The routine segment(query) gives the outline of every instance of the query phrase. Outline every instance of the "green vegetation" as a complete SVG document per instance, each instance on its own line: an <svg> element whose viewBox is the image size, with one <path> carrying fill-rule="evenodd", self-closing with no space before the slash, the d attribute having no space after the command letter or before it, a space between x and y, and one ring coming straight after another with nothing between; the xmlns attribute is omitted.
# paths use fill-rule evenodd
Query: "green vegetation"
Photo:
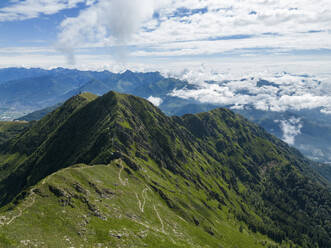
<svg viewBox="0 0 331 248"><path fill-rule="evenodd" d="M0 237L5 237L4 241L0 239L0 244L6 247L30 245L36 245L40 247L64 247L84 245L84 247L92 247L98 244L102 247L113 247L117 246L126 247L208 247L219 247L220 242L224 247L264 247L262 243L276 244L262 235L254 234L243 224L241 233L239 222L232 217L228 220L220 209L210 210L206 209L210 220L204 220L202 216L194 210L194 202L193 197L188 196L193 202L188 204L186 210L187 220L182 217L170 208L167 204L152 187L156 187L151 181L141 176L138 177L128 174L129 167L119 159L106 166L102 165L88 166L82 164L64 169L46 178L29 190L28 196L17 204L12 211L11 205L4 208L1 217L2 228L0 230ZM199 226L192 223L192 217L200 220ZM164 182L161 186L168 186L173 189L172 185ZM147 169L146 175L154 173ZM178 193L176 197L181 197L182 193ZM216 232L211 236L210 231Z"/></svg>
<svg viewBox="0 0 331 248"><path fill-rule="evenodd" d="M6 142L10 139L14 138L17 135L24 131L25 128L29 126L29 123L22 121L8 122L0 121L0 146Z"/></svg>
<svg viewBox="0 0 331 248"><path fill-rule="evenodd" d="M0 157L0 166L3 170L0 179L0 200L0 246L9 247L29 246L46 247L64 247L68 246L99 247L289 247L331 247L331 195L328 184L310 169L309 162L296 151L255 125L226 109L217 109L210 112L180 117L168 117L150 103L138 97L111 92L101 97L84 94L74 97L20 135L8 142Z"/></svg>

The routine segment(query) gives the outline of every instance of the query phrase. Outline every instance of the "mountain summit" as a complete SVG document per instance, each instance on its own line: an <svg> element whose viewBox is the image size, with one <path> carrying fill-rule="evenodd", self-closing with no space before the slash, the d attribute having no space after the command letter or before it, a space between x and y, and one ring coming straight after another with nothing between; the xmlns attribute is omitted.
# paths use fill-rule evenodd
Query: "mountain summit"
<svg viewBox="0 0 331 248"><path fill-rule="evenodd" d="M25 244L42 247L73 246L82 245L86 248L99 243L101 247L123 246L179 247L330 247L331 217L331 194L327 184L309 168L309 162L298 152L252 123L226 109L218 109L200 114L168 117L146 100L135 96L110 92L100 97L87 93L73 97L56 110L27 128L21 134L2 145L0 157L0 226L0 244L7 247Z"/></svg>

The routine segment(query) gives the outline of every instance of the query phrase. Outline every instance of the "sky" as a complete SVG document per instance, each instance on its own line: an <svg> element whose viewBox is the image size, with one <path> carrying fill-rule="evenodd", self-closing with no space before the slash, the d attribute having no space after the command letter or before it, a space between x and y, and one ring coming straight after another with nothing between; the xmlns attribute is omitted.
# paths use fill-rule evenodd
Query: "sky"
<svg viewBox="0 0 331 248"><path fill-rule="evenodd" d="M1 0L0 5L0 67L20 66L54 67L58 66L96 69L109 68L117 70L127 67L143 70L159 69L155 65L169 69L188 66L198 66L202 64L256 64L260 65L291 62L313 61L315 65L322 65L322 72L330 61L331 53L331 7L330 0L218 0L49 0Z"/></svg>

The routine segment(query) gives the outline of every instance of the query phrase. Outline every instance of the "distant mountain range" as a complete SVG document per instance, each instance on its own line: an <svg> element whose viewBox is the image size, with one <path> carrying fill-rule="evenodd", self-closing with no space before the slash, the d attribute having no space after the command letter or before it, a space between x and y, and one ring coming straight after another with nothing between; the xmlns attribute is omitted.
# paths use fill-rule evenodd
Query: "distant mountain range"
<svg viewBox="0 0 331 248"><path fill-rule="evenodd" d="M55 108L67 99L81 92L89 92L100 95L112 90L123 93L133 94L148 99L169 115L181 115L189 113L196 113L210 110L219 107L233 108L233 105L226 105L203 103L192 98L186 99L170 94L175 90L190 90L197 86L184 81L173 78L165 78L159 72L139 73L128 71L121 73L112 73L108 71L99 72L72 70L61 68L50 70L16 68L0 69L0 119L5 120L19 119L24 120L37 120ZM257 110L248 104L243 108L233 110L265 128L269 132L291 144L311 159L326 163L331 163L331 115L321 113L319 108L299 111L289 110L281 112ZM271 86L275 83L260 79L256 87ZM21 116L42 109L42 110L27 116Z"/></svg>
<svg viewBox="0 0 331 248"><path fill-rule="evenodd" d="M100 97L89 93L82 93L71 98L40 120L27 124L21 129L8 125L2 128L17 133L4 138L0 148L0 247L218 247L261 248L265 247L324 248L331 246L331 201L330 184L310 168L311 162L286 143L267 133L264 129L227 109L219 108L203 113L169 117L145 99L112 91Z"/></svg>

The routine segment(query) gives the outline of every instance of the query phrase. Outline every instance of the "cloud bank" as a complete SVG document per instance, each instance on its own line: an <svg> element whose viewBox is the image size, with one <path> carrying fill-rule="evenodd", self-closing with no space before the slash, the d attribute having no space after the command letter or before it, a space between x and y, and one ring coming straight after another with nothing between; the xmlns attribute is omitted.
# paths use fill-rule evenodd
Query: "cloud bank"
<svg viewBox="0 0 331 248"><path fill-rule="evenodd" d="M331 77L320 77L303 74L297 75L284 72L280 73L260 72L252 72L244 76L240 75L234 75L227 73L220 73L203 67L199 70L185 70L181 73L173 75L183 80L187 80L191 85L191 87L172 91L169 95L185 99L193 99L202 103L210 103L223 106L229 106L234 109L253 108L260 110L282 112L288 110L298 110L319 108L322 113L331 114Z"/></svg>

